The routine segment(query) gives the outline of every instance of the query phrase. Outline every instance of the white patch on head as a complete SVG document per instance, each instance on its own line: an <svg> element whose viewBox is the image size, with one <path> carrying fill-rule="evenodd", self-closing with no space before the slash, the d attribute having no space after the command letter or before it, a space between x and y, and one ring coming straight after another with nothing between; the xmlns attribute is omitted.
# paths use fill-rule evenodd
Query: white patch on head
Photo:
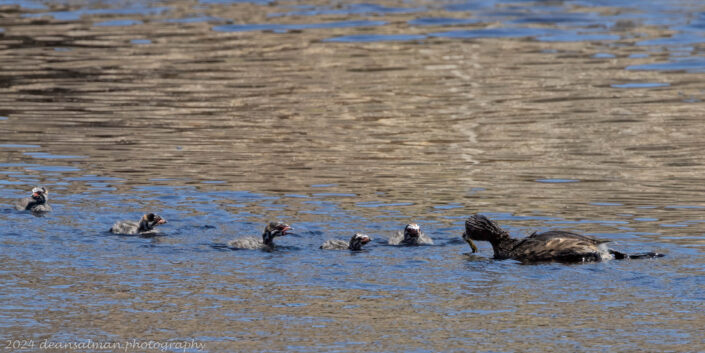
<svg viewBox="0 0 705 353"><path fill-rule="evenodd" d="M46 191L43 188L39 187L35 187L32 189L32 193L43 193Z"/></svg>
<svg viewBox="0 0 705 353"><path fill-rule="evenodd" d="M420 228L418 224L408 224L407 227L409 229L420 230Z"/></svg>
<svg viewBox="0 0 705 353"><path fill-rule="evenodd" d="M365 235L366 234L356 233L355 236L355 238L362 239L369 239L369 236Z"/></svg>

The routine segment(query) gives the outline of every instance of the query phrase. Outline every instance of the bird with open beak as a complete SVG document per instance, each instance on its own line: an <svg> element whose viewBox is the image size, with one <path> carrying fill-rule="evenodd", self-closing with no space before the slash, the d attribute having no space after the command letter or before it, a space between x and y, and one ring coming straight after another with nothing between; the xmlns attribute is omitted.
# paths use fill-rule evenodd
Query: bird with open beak
<svg viewBox="0 0 705 353"><path fill-rule="evenodd" d="M160 235L154 227L167 223L165 219L154 213L150 213L143 215L139 222L129 221L118 221L109 230L111 233L123 235L138 235L146 237Z"/></svg>
<svg viewBox="0 0 705 353"><path fill-rule="evenodd" d="M32 189L32 193L31 197L22 198L15 204L15 208L20 211L28 210L34 212L40 213L41 212L48 212L52 210L52 207L47 203L48 199L48 192L46 188L41 186L37 186Z"/></svg>

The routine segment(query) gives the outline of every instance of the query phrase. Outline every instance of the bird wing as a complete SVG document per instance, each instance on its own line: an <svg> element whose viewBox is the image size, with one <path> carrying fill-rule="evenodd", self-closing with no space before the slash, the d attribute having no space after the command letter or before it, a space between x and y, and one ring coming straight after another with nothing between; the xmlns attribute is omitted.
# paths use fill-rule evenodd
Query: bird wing
<svg viewBox="0 0 705 353"><path fill-rule="evenodd" d="M27 207L33 200L32 198L28 197L18 200L15 204L16 211L17 210L22 211L27 209Z"/></svg>
<svg viewBox="0 0 705 353"><path fill-rule="evenodd" d="M537 237L529 237L522 240L513 250L514 258L521 261L567 261L571 262L594 261L600 259L600 251L595 240L590 238L583 239L582 236L561 236L557 235L551 236L540 236L547 233L543 233Z"/></svg>
<svg viewBox="0 0 705 353"><path fill-rule="evenodd" d="M330 240L328 240L321 245L319 249L330 250L338 250L347 249L349 245L349 243L342 240L334 239Z"/></svg>
<svg viewBox="0 0 705 353"><path fill-rule="evenodd" d="M138 223L133 221L118 221L111 227L110 232L116 234L132 235L137 234L138 230Z"/></svg>
<svg viewBox="0 0 705 353"><path fill-rule="evenodd" d="M609 242L609 240L603 240L592 237L571 232L565 231L551 230L553 231L549 231L541 233L533 232L528 238L540 240L545 241L549 241L553 239L574 239L595 244L599 244Z"/></svg>
<svg viewBox="0 0 705 353"><path fill-rule="evenodd" d="M257 249L262 248L263 245L262 240L254 237L242 237L244 238L239 238L232 240L227 243L227 246L234 249Z"/></svg>
<svg viewBox="0 0 705 353"><path fill-rule="evenodd" d="M388 244L391 245L399 245L402 241L404 237L402 232L395 232L388 240Z"/></svg>
<svg viewBox="0 0 705 353"><path fill-rule="evenodd" d="M421 232L419 235L419 243L421 244L432 245L434 244L432 239L427 235L425 233Z"/></svg>

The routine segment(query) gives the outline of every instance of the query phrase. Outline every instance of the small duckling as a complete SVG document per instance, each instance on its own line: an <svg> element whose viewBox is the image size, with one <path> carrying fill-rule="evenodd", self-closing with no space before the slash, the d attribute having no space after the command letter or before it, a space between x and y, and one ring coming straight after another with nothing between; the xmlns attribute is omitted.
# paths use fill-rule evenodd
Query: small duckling
<svg viewBox="0 0 705 353"><path fill-rule="evenodd" d="M285 236L287 231L294 230L289 225L281 222L271 222L265 227L261 240L254 237L249 237L234 239L227 243L227 246L234 249L251 249L249 250L260 249L270 251L275 248L274 239L279 236Z"/></svg>
<svg viewBox="0 0 705 353"><path fill-rule="evenodd" d="M15 208L20 211L28 210L34 212L48 212L52 211L52 207L47 203L48 199L48 192L46 188L42 186L37 186L32 189L32 193L31 197L22 198L15 204Z"/></svg>
<svg viewBox="0 0 705 353"><path fill-rule="evenodd" d="M165 219L153 213L148 213L141 218L139 222L129 221L118 221L109 230L111 233L125 235L155 236L159 234L155 227L167 223Z"/></svg>
<svg viewBox="0 0 705 353"><path fill-rule="evenodd" d="M405 226L403 234L402 232L398 232L391 237L388 242L389 245L432 245L433 243L432 239L422 232L418 224L412 223Z"/></svg>
<svg viewBox="0 0 705 353"><path fill-rule="evenodd" d="M355 233L351 238L349 242L344 242L346 241L336 239L328 240L321 245L319 249L330 250L344 250L348 249L354 251L358 251L362 250L362 245L369 243L372 239L367 235L360 233Z"/></svg>
<svg viewBox="0 0 705 353"><path fill-rule="evenodd" d="M542 233L535 232L524 239L514 239L494 222L482 215L477 214L468 218L465 223L465 231L462 237L470 246L473 252L478 251L472 240L488 241L492 245L495 259L513 259L524 262L556 261L563 262L579 262L600 261L613 259L631 259L661 257L663 254L652 252L628 255L608 248L605 244L609 240L602 240L587 236L565 231L550 231Z"/></svg>

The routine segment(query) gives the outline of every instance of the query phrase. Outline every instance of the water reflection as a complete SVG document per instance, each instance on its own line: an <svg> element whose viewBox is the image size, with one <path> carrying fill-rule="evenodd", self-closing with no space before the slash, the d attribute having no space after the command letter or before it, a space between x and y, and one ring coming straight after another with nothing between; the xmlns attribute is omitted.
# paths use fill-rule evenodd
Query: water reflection
<svg viewBox="0 0 705 353"><path fill-rule="evenodd" d="M705 72L705 59L699 58L686 58L682 59L678 59L668 62L627 66L627 70L647 70L670 71L682 71L699 73L700 72Z"/></svg>
<svg viewBox="0 0 705 353"><path fill-rule="evenodd" d="M340 22L317 23L307 24L262 24L240 25L222 25L213 27L213 30L218 31L234 32L247 31L264 30L273 31L279 33L284 33L289 30L319 29L328 28L364 27L379 26L385 25L387 22L379 21L342 21Z"/></svg>
<svg viewBox="0 0 705 353"><path fill-rule="evenodd" d="M506 351L591 350L700 351L705 347L695 321L702 320L703 249L701 122L703 4L695 1L568 1L545 3L506 1L332 3L317 1L185 1L56 3L0 1L0 202L1 261L0 326L7 337L61 340L199 340L211 351L354 351ZM515 236L557 228L608 238L627 253L651 249L669 254L664 259L569 266L554 264L530 266L490 259L492 248L482 243L476 255L459 239L465 217L478 211L500 221ZM297 234L281 240L281 252L227 251L220 245L240 236L258 236L269 220L283 220L293 225ZM137 218L151 209L168 219L162 238L112 236L107 231L116 220ZM10 209L11 203L39 183L51 189L54 212L38 218ZM386 246L386 238L412 221L420 224L436 245L404 248ZM325 239L348 239L355 231L370 234L374 241L361 253L319 251Z"/></svg>

